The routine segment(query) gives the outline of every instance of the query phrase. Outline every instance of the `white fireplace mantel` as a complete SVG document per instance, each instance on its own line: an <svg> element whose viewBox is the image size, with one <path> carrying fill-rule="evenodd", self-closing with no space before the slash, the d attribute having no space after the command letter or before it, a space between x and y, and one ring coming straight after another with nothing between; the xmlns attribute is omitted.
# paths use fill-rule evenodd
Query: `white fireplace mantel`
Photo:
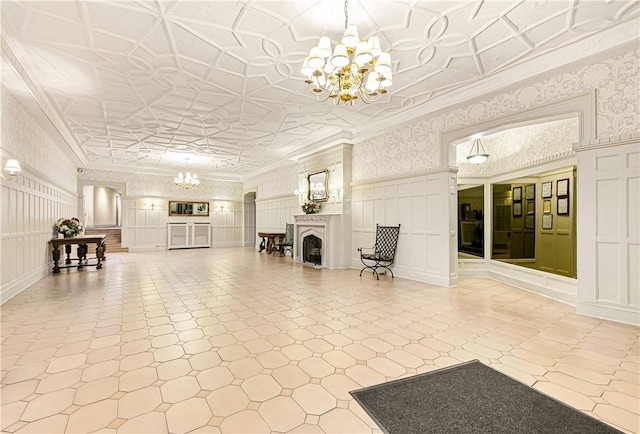
<svg viewBox="0 0 640 434"><path fill-rule="evenodd" d="M294 258L295 262L304 263L302 248L304 238L309 235L314 235L322 240L322 265L313 265L318 268L339 268L340 252L340 244L338 240L337 232L341 224L341 214L335 214L323 213L321 214L302 214L294 215L295 222L294 233Z"/></svg>

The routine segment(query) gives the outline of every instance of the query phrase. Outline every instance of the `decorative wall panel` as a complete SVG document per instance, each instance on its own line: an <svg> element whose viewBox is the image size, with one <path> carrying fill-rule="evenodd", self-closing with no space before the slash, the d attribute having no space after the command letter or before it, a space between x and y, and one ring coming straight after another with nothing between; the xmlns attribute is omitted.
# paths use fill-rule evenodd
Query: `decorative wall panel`
<svg viewBox="0 0 640 434"><path fill-rule="evenodd" d="M599 137L630 133L640 130L640 118L636 115L640 111L638 76L640 50L634 50L591 65L581 67L517 89L433 116L426 117L356 144L353 151L353 181L374 180L408 173L426 171L443 165L441 154L441 137L443 132L556 101L568 96L593 89L597 89L597 121Z"/></svg>
<svg viewBox="0 0 640 434"><path fill-rule="evenodd" d="M352 268L362 268L357 247L373 247L375 240L375 225L402 225L394 268L394 275L442 285L450 285L449 245L448 208L448 171L443 173L394 181L354 186L352 190Z"/></svg>
<svg viewBox="0 0 640 434"><path fill-rule="evenodd" d="M640 247L638 198L640 194L640 133L617 138L610 143L586 142L573 147L578 153L578 189L577 196L578 218L578 269L579 299L577 310L586 314L640 324L640 273L638 269L638 254Z"/></svg>

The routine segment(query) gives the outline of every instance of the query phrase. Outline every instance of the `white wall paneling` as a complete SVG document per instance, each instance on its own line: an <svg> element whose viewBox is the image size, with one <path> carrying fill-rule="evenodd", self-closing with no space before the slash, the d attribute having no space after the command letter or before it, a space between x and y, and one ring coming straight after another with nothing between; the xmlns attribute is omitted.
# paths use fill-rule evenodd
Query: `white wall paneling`
<svg viewBox="0 0 640 434"><path fill-rule="evenodd" d="M26 171L22 171L12 180L2 180L1 207L1 250L2 262L0 299L4 302L49 273L52 265L49 241L52 237L54 224L61 217L77 217L78 197L74 194L63 190Z"/></svg>
<svg viewBox="0 0 640 434"><path fill-rule="evenodd" d="M375 240L375 225L402 225L393 269L396 276L447 286L454 284L449 253L451 248L450 219L450 183L451 173L447 171L418 177L370 184L354 185L352 189L352 268L362 268L357 247L373 247Z"/></svg>
<svg viewBox="0 0 640 434"><path fill-rule="evenodd" d="M165 249L168 243L167 234L167 223L180 222L186 222L185 217L168 217L168 200L155 198L126 198L121 201L123 205L122 228L122 247L128 247L130 251L138 251L160 249ZM210 216L200 217L189 217L188 222L209 223L211 227L211 246L215 247L234 246L242 246L242 203L227 201L209 201Z"/></svg>
<svg viewBox="0 0 640 434"><path fill-rule="evenodd" d="M640 133L606 140L586 141L573 147L578 153L578 187L577 196L578 218L578 261L579 295L577 311L586 314L640 325L640 207Z"/></svg>
<svg viewBox="0 0 640 434"><path fill-rule="evenodd" d="M207 222L175 222L167 224L167 241L168 239L167 249L196 248L207 247L211 247L211 224Z"/></svg>

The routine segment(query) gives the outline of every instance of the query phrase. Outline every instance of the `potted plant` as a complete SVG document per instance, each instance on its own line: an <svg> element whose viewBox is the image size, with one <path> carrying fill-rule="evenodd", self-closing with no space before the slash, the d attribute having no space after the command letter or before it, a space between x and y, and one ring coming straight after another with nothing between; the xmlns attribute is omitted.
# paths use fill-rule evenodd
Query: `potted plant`
<svg viewBox="0 0 640 434"><path fill-rule="evenodd" d="M314 201L306 201L301 207L304 213L307 214L314 214L319 212L321 207L320 204Z"/></svg>

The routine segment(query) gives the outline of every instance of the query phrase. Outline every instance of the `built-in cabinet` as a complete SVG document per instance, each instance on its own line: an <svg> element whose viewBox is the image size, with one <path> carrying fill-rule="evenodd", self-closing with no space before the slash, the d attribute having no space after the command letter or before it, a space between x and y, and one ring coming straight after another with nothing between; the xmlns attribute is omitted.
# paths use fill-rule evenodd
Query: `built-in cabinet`
<svg viewBox="0 0 640 434"><path fill-rule="evenodd" d="M191 223L183 222L167 223L167 241L168 239L167 249L192 248L196 248L211 247L211 224L207 222L195 222Z"/></svg>

